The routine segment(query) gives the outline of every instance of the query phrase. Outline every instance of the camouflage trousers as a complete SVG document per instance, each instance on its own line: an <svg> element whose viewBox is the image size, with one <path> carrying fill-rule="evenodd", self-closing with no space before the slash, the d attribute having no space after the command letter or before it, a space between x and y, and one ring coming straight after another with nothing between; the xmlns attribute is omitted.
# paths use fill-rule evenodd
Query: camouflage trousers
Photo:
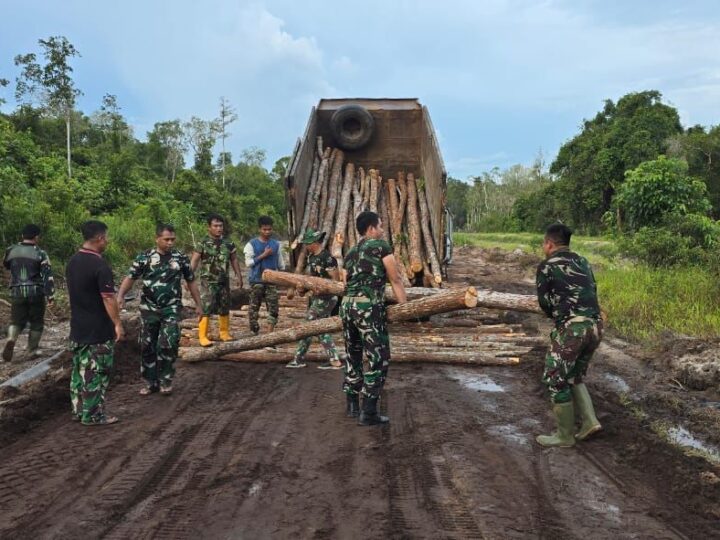
<svg viewBox="0 0 720 540"><path fill-rule="evenodd" d="M338 300L335 296L329 297L311 297L306 314L306 320L310 321L329 317L337 304ZM339 356L336 347L332 338L329 334L323 334L317 337L331 360L339 360ZM295 360L301 360L307 352L312 342L312 337L307 337L299 341L295 355Z"/></svg>
<svg viewBox="0 0 720 540"><path fill-rule="evenodd" d="M180 337L179 322L179 315L175 308L163 312L147 311L141 311L142 330L140 334L141 356L141 375L150 387L165 386L170 386L175 373L175 362L177 357Z"/></svg>
<svg viewBox="0 0 720 540"><path fill-rule="evenodd" d="M228 315L230 308L230 291L229 282L209 282L202 280L200 284L200 292L204 316L214 315Z"/></svg>
<svg viewBox="0 0 720 540"><path fill-rule="evenodd" d="M262 283L255 283L251 285L248 315L250 330L255 333L259 332L259 312L262 301L264 300L268 314L267 319L269 323L273 326L277 324L279 315L279 298L278 291L276 286Z"/></svg>
<svg viewBox="0 0 720 540"><path fill-rule="evenodd" d="M113 359L114 341L97 344L81 344L71 343L71 349L73 354L70 387L71 401L73 414L80 418L82 422L86 424L101 421L104 417L104 406L105 396L109 383L110 371L113 365Z"/></svg>
<svg viewBox="0 0 720 540"><path fill-rule="evenodd" d="M349 297L345 297L340 308L340 315L343 325L343 332L347 356L345 362L343 390L348 394L360 394L370 397L379 397L387 375L390 359L390 346L387 328L386 311L384 303ZM363 373L363 352L368 360L368 370Z"/></svg>
<svg viewBox="0 0 720 540"><path fill-rule="evenodd" d="M543 381L548 387L551 399L555 403L565 403L572 400L572 385L581 383L586 373L593 354L599 345L602 338L603 330L603 322L590 319L580 321L567 323L564 327L553 329L551 333L551 344L549 352L546 356L543 377Z"/></svg>

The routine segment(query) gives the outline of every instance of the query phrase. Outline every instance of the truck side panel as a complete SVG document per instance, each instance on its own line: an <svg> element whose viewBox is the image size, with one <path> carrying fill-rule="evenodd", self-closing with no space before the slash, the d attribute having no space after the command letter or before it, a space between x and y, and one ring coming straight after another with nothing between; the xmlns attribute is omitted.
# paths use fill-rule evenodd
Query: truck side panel
<svg viewBox="0 0 720 540"><path fill-rule="evenodd" d="M441 261L444 257L445 208L446 204L446 173L433 127L427 108L423 107L424 130L421 140L421 149L422 177L424 178L432 228L436 250Z"/></svg>

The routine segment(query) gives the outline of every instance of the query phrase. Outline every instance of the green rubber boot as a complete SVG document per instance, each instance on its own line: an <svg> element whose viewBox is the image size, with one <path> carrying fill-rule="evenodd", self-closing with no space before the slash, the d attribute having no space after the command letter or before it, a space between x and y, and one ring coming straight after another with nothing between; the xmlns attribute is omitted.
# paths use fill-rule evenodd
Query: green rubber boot
<svg viewBox="0 0 720 540"><path fill-rule="evenodd" d="M576 440L584 440L603 428L596 417L591 398L586 386L584 383L573 385L572 391L575 402L582 420L581 428L575 436Z"/></svg>
<svg viewBox="0 0 720 540"><path fill-rule="evenodd" d="M572 401L565 403L557 403L553 405L553 412L556 418L557 424L557 429L552 435L540 435L536 437L536 441L541 445L547 447L571 447L575 445L574 430L575 419L574 414L574 406Z"/></svg>
<svg viewBox="0 0 720 540"><path fill-rule="evenodd" d="M2 357L4 361L9 362L12 360L15 346L17 338L20 333L20 328L15 325L10 325L8 328L8 337L2 353Z"/></svg>
<svg viewBox="0 0 720 540"><path fill-rule="evenodd" d="M28 338L27 355L31 358L37 356L39 353L39 346L41 338L43 331L36 331L30 330Z"/></svg>

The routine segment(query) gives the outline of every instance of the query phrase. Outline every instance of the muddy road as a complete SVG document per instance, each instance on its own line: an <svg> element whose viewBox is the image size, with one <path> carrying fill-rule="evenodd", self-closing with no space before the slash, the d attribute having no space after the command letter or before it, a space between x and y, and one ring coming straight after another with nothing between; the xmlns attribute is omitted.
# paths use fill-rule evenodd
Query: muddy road
<svg viewBox="0 0 720 540"><path fill-rule="evenodd" d="M554 538L720 538L720 468L714 458L720 422L709 393L695 394L671 387L661 370L637 355L630 355L621 341L609 339L600 350L588 380L605 430L592 440L571 449L544 450L534 443L534 435L552 427L548 403L539 384L541 353L533 353L519 367L459 367L422 364L392 366L381 407L392 419L389 427L361 428L345 417L340 373L314 369L287 370L280 365L216 363L180 365L173 396L138 396L135 351L128 347L118 360L120 374L109 394L108 409L122 418L117 426L88 428L71 421L69 412L58 407L0 450L0 538ZM689 452L669 442L659 426L678 424L704 436L704 452ZM502 280L489 269L497 268L509 288L528 290L524 265L499 266L488 261L485 274L498 289ZM544 321L531 315L523 320L529 332L545 332ZM475 256L465 255L469 269L479 267ZM469 279L459 267L457 279ZM483 284L483 273L474 282Z"/></svg>

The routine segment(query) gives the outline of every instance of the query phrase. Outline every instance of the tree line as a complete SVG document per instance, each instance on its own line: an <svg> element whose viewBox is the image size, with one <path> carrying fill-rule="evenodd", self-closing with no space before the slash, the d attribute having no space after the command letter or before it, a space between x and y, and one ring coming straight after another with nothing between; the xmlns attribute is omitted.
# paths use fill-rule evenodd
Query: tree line
<svg viewBox="0 0 720 540"><path fill-rule="evenodd" d="M236 159L224 149L232 125L239 118L227 98L219 97L218 116L209 120L196 117L158 121L143 141L137 137L123 115L117 96L107 93L96 110L88 114L78 109L76 100L82 93L73 80L73 63L81 54L64 36L38 40L38 52L16 55L15 62L19 72L14 82L16 109L0 116L0 238L5 245L16 240L24 223L35 222L43 228L43 244L50 254L61 261L67 260L80 242L78 225L91 217L101 219L110 225L112 243L107 254L113 262L123 263L150 243L156 222L172 222L188 246L204 232L203 218L213 211L226 215L235 235L246 237L254 232L258 215L271 215L282 232L285 221L285 200L282 181L289 158L282 158L269 170L264 167L265 151L254 147L247 149ZM14 83L7 78L0 78L0 91L11 92ZM8 102L0 96L0 105Z"/></svg>

